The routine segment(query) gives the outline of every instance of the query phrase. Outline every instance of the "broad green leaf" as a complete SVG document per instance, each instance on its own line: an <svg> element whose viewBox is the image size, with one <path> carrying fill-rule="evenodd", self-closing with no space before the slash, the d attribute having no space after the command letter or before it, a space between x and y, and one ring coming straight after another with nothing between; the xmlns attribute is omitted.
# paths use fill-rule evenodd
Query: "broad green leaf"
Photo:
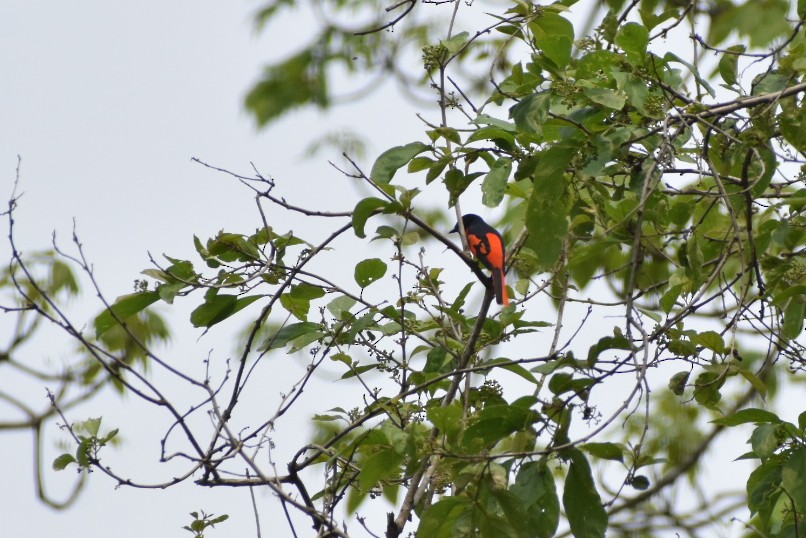
<svg viewBox="0 0 806 538"><path fill-rule="evenodd" d="M620 27L615 39L618 46L623 49L631 63L636 64L642 63L646 53L649 40L648 30L643 25L634 22L630 22Z"/></svg>
<svg viewBox="0 0 806 538"><path fill-rule="evenodd" d="M550 538L554 536L559 525L560 513L559 501L552 472L544 462L529 462L521 466L514 484L510 487L510 491L519 498L525 510L527 520L532 531L528 538Z"/></svg>
<svg viewBox="0 0 806 538"><path fill-rule="evenodd" d="M382 184L388 184L391 180L397 170L406 165L417 155L427 150L429 146L420 142L413 142L404 146L398 146L391 148L380 155L375 162L371 170L370 178L377 183Z"/></svg>
<svg viewBox="0 0 806 538"><path fill-rule="evenodd" d="M549 382L549 390L556 395L560 395L569 392L580 394L587 389L597 383L596 379L588 378L574 378L572 374L561 372L553 375Z"/></svg>
<svg viewBox="0 0 806 538"><path fill-rule="evenodd" d="M750 474L746 486L748 506L751 514L762 513L768 516L774 505L777 498L781 493L780 488L782 476L782 470L781 463L775 460L769 460L764 462Z"/></svg>
<svg viewBox="0 0 806 538"><path fill-rule="evenodd" d="M361 261L355 266L354 276L355 280L360 287L365 288L385 275L387 270L387 264L378 258L372 258Z"/></svg>
<svg viewBox="0 0 806 538"><path fill-rule="evenodd" d="M339 296L328 303L327 308L330 313L337 319L344 319L349 316L349 310L356 304L356 300L348 296Z"/></svg>
<svg viewBox="0 0 806 538"><path fill-rule="evenodd" d="M569 201L565 176L565 170L573 157L577 152L577 148L564 146L554 146L541 154L533 175L533 191L526 210L526 227L529 233L526 245L537 254L540 268L550 268L560 256L563 241L568 228L568 217Z"/></svg>
<svg viewBox="0 0 806 538"><path fill-rule="evenodd" d="M752 408L748 408L736 412L730 415L711 421L712 423L730 427L747 423L754 423L758 424L763 423L780 423L781 419L774 413L762 409Z"/></svg>
<svg viewBox="0 0 806 538"><path fill-rule="evenodd" d="M76 463L76 459L72 454L64 453L53 460L52 466L53 470L60 471L65 469L68 465L72 463Z"/></svg>
<svg viewBox="0 0 806 538"><path fill-rule="evenodd" d="M738 58L738 54L744 53L746 49L746 45L736 45L728 48L722 55L718 67L720 75L727 85L734 86L737 82Z"/></svg>
<svg viewBox="0 0 806 538"><path fill-rule="evenodd" d="M356 205L353 211L352 220L353 229L357 237L362 238L366 237L364 229L367 220L378 210L387 206L389 202L380 198L370 197L362 200Z"/></svg>
<svg viewBox="0 0 806 538"><path fill-rule="evenodd" d="M619 331L614 328L614 336L607 336L603 337L593 346L589 350L587 358L587 363L590 368L595 366L599 356L603 352L607 350L628 350L632 349L631 342Z"/></svg>
<svg viewBox="0 0 806 538"><path fill-rule="evenodd" d="M261 294L239 298L237 295L217 294L208 299L191 313L190 320L194 327L210 327L228 318L249 305L262 298Z"/></svg>
<svg viewBox="0 0 806 538"><path fill-rule="evenodd" d="M725 382L725 376L715 372L707 371L698 375L694 385L694 398L700 404L710 409L716 409L716 406L721 399L720 389Z"/></svg>
<svg viewBox="0 0 806 538"><path fill-rule="evenodd" d="M578 449L569 449L568 453L570 461L563 494L563 504L571 530L575 538L605 538L608 521L608 517L594 483L590 466L583 452Z"/></svg>
<svg viewBox="0 0 806 538"><path fill-rule="evenodd" d="M462 427L462 423L463 411L458 402L454 402L447 406L432 407L427 409L427 416L430 422L443 433L450 436L460 431Z"/></svg>
<svg viewBox="0 0 806 538"><path fill-rule="evenodd" d="M449 39L440 41L440 44L447 50L449 54L453 55L460 51L464 45L467 41L468 36L468 32L462 32L453 36Z"/></svg>
<svg viewBox="0 0 806 538"><path fill-rule="evenodd" d="M623 447L614 443L603 442L599 443L587 443L581 446L581 449L595 457L602 459L617 461L623 461Z"/></svg>
<svg viewBox="0 0 806 538"><path fill-rule="evenodd" d="M792 298L788 303L784 311L784 320L782 328L782 333L785 338L793 340L799 337L803 329L804 315L806 312L806 296L800 295Z"/></svg>
<svg viewBox="0 0 806 538"><path fill-rule="evenodd" d="M706 331L704 332L695 334L690 337L693 343L698 344L719 354L724 354L727 350L723 339L721 335L714 331Z"/></svg>
<svg viewBox="0 0 806 538"><path fill-rule="evenodd" d="M488 207L497 207L503 199L506 192L507 182L512 170L512 163L511 159L502 157L497 160L486 176L482 184L482 203Z"/></svg>
<svg viewBox="0 0 806 538"><path fill-rule="evenodd" d="M306 48L301 52L266 69L262 79L250 90L245 99L245 106L255 117L259 126L263 126L279 117L283 114L297 107L313 103L321 108L327 108L329 104L325 69L316 66L321 62L312 48Z"/></svg>
<svg viewBox="0 0 806 538"><path fill-rule="evenodd" d="M100 430L100 426L102 421L102 416L97 418L91 418L86 420L82 422L77 425L80 430L86 432L89 436L93 437L97 437Z"/></svg>
<svg viewBox="0 0 806 538"><path fill-rule="evenodd" d="M628 97L624 94L615 90L604 88L584 88L583 93L594 102L615 110L621 110L624 106Z"/></svg>
<svg viewBox="0 0 806 538"><path fill-rule="evenodd" d="M765 383L757 376L752 372L746 369L741 369L739 372L758 392L762 397L766 397L767 393L767 387Z"/></svg>
<svg viewBox="0 0 806 538"><path fill-rule="evenodd" d="M669 379L668 387L674 394L678 396L682 396L685 390L685 387L689 377L690 373L689 371L683 371L675 374Z"/></svg>
<svg viewBox="0 0 806 538"><path fill-rule="evenodd" d="M319 332L319 324L310 322L301 322L283 326L279 331L266 338L258 350L265 351L284 347L289 342L303 335L314 332Z"/></svg>
<svg viewBox="0 0 806 538"><path fill-rule="evenodd" d="M779 435L780 431L778 424L762 424L755 429L751 435L750 441L753 451L761 460L765 460L771 456L780 446Z"/></svg>
<svg viewBox="0 0 806 538"><path fill-rule="evenodd" d="M650 31L662 22L670 18L675 18L679 17L679 10L675 9L668 9L657 15L654 12L653 8L648 9L640 8L638 10L645 27Z"/></svg>
<svg viewBox="0 0 806 538"><path fill-rule="evenodd" d="M460 530L458 523L459 519L464 519L472 513L474 504L472 500L462 496L446 496L431 506L422 514L417 532L417 538L455 538Z"/></svg>
<svg viewBox="0 0 806 538"><path fill-rule="evenodd" d="M467 142L468 143L480 140L492 140L506 143L510 148L515 142L515 135L509 131L496 127L488 126L476 130L468 137Z"/></svg>
<svg viewBox="0 0 806 538"><path fill-rule="evenodd" d="M69 295L75 295L79 290L78 283L69 265L59 260L53 260L51 266L49 283L49 292L54 294L62 290L66 290Z"/></svg>
<svg viewBox="0 0 806 538"><path fill-rule="evenodd" d="M126 319L140 312L161 298L156 291L145 291L122 296L117 298L114 304L95 318L94 323L97 338L107 331L118 324L118 320L125 322Z"/></svg>
<svg viewBox="0 0 806 538"><path fill-rule="evenodd" d="M513 133L517 131L516 125L506 121L484 114L479 114L477 118L471 121L472 124L481 125L488 125L494 127Z"/></svg>
<svg viewBox="0 0 806 538"><path fill-rule="evenodd" d="M414 173L431 168L437 162L432 159L428 157L414 157L409 163L407 170L410 173Z"/></svg>
<svg viewBox="0 0 806 538"><path fill-rule="evenodd" d="M538 420L538 414L532 410L510 405L491 405L482 410L477 420L465 430L462 441L463 446L468 449L472 449L480 445L491 446L511 433L522 430L529 426Z"/></svg>
<svg viewBox="0 0 806 538"><path fill-rule="evenodd" d="M538 384L538 380L529 371L519 364L507 364L510 360L503 358L491 360L488 364L492 366L503 362L499 367L503 369L511 372L534 384Z"/></svg>
<svg viewBox="0 0 806 538"><path fill-rule="evenodd" d="M79 466L84 468L89 466L90 460L89 450L91 449L92 441L92 437L85 437L87 438L82 438L76 450L75 458Z"/></svg>
<svg viewBox="0 0 806 538"><path fill-rule="evenodd" d="M362 374L365 372L378 368L379 364L377 363L363 365L359 365L355 362L351 367L350 371L347 372L341 376L341 379L348 379Z"/></svg>
<svg viewBox="0 0 806 538"><path fill-rule="evenodd" d="M542 135L543 131L543 125L547 122L550 102L550 95L547 93L535 93L525 97L521 101L510 108L509 112L510 116L515 122L518 129L524 131Z"/></svg>
<svg viewBox="0 0 806 538"><path fill-rule="evenodd" d="M806 513L806 447L801 447L790 454L782 470L782 484L786 492L793 501L797 510L801 514Z"/></svg>
<svg viewBox="0 0 806 538"><path fill-rule="evenodd" d="M394 478L400 474L400 464L404 457L390 448L381 450L376 452L371 455L360 465L359 480L360 487L364 490L368 490L383 480Z"/></svg>
<svg viewBox="0 0 806 538"><path fill-rule="evenodd" d="M711 97L715 97L716 95L714 90L706 80L702 78L699 72L692 64L684 60L672 52L667 52L663 59L666 62L675 62L680 63L686 66L695 78L698 84L704 88L708 92Z"/></svg>
<svg viewBox="0 0 806 538"><path fill-rule="evenodd" d="M463 172L456 168L451 168L445 175L443 181L450 195L449 207L453 207L456 201L459 197L476 178L480 177L484 173L480 172L475 172L465 175Z"/></svg>
<svg viewBox="0 0 806 538"><path fill-rule="evenodd" d="M574 39L574 28L570 21L559 15L545 11L543 14L532 21L529 26L535 36L535 41L539 50L562 71L570 63L571 51Z"/></svg>
<svg viewBox="0 0 806 538"><path fill-rule="evenodd" d="M282 295L280 299L282 306L301 321L307 321L307 317L310 307L311 300L319 298L325 295L325 291L320 287L305 283L293 286L290 291Z"/></svg>

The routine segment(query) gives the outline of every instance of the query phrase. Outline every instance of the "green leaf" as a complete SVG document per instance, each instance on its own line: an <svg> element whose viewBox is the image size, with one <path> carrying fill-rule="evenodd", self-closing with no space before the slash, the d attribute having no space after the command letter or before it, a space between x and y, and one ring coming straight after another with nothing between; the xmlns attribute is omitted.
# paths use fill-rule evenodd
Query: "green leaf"
<svg viewBox="0 0 806 538"><path fill-rule="evenodd" d="M482 203L488 207L496 207L500 204L504 197L508 180L512 170L512 159L502 157L497 160L486 176L482 184L482 194L483 192Z"/></svg>
<svg viewBox="0 0 806 538"><path fill-rule="evenodd" d="M782 422L780 418L774 413L762 409L752 408L748 408L736 412L730 415L711 421L712 423L724 426L732 427L738 425L748 423L771 423L776 424Z"/></svg>
<svg viewBox="0 0 806 538"><path fill-rule="evenodd" d="M624 94L615 90L604 88L584 88L583 93L594 102L615 110L621 110L624 106L628 97Z"/></svg>
<svg viewBox="0 0 806 538"><path fill-rule="evenodd" d="M533 374L519 364L508 364L510 359L502 358L491 360L488 364L492 366L500 363L504 363L498 367L511 372L532 383L538 384L538 381Z"/></svg>
<svg viewBox="0 0 806 538"><path fill-rule="evenodd" d="M466 519L473 511L473 501L463 496L447 496L425 510L421 517L417 533L417 538L455 538L457 530L458 521Z"/></svg>
<svg viewBox="0 0 806 538"><path fill-rule="evenodd" d="M516 125L506 121L484 114L479 114L476 119L472 120L471 123L477 125L488 125L513 133L517 131Z"/></svg>
<svg viewBox="0 0 806 538"><path fill-rule="evenodd" d="M690 373L689 371L683 371L674 374L669 380L668 387L674 394L678 396L682 396L684 392L686 384L688 380Z"/></svg>
<svg viewBox="0 0 806 538"><path fill-rule="evenodd" d="M383 480L394 478L400 474L400 464L404 457L391 449L385 449L374 453L367 458L361 465L361 470L358 477L360 486L365 491L370 489Z"/></svg>
<svg viewBox="0 0 806 538"><path fill-rule="evenodd" d="M148 291L130 294L118 297L114 304L95 318L94 323L97 338L113 327L118 325L118 320L125 322L126 319L140 312L161 298L158 293L154 291Z"/></svg>
<svg viewBox="0 0 806 538"><path fill-rule="evenodd" d="M726 377L715 372L706 371L698 375L695 382L694 395L695 400L700 404L711 409L715 409L717 404L721 399L720 389L724 383Z"/></svg>
<svg viewBox="0 0 806 538"><path fill-rule="evenodd" d="M307 315L309 311L311 300L319 298L325 295L325 291L320 287L305 283L294 286L292 286L290 291L282 295L280 299L282 306L301 321L307 321Z"/></svg>
<svg viewBox="0 0 806 538"><path fill-rule="evenodd" d="M374 182L381 184L388 184L391 180L397 170L406 165L417 155L429 149L429 146L420 142L413 142L404 146L398 146L391 148L380 155L375 162L371 170L370 177Z"/></svg>
<svg viewBox="0 0 806 538"><path fill-rule="evenodd" d="M441 40L440 43L447 50L449 54L453 55L460 51L466 42L469 34L465 31L457 34L446 40Z"/></svg>
<svg viewBox="0 0 806 538"><path fill-rule="evenodd" d="M781 476L783 488L793 501L797 510L801 514L806 513L806 447L801 447L791 453L786 463L783 467Z"/></svg>
<svg viewBox="0 0 806 538"><path fill-rule="evenodd" d="M779 436L779 428L777 424L762 424L755 429L751 435L750 441L753 451L760 459L765 460L772 455L777 450L780 445Z"/></svg>
<svg viewBox="0 0 806 538"><path fill-rule="evenodd" d="M258 351L265 351L284 347L289 342L301 336L312 333L318 333L320 328L319 324L310 322L301 322L292 324L286 325L277 332L267 338L260 347Z"/></svg>
<svg viewBox="0 0 806 538"><path fill-rule="evenodd" d="M758 392L762 397L766 397L767 393L767 387L765 383L752 372L746 369L741 369L739 372Z"/></svg>
<svg viewBox="0 0 806 538"><path fill-rule="evenodd" d="M76 459L72 454L64 453L53 460L52 466L53 470L58 471L64 470L68 465L72 463L76 463Z"/></svg>
<svg viewBox="0 0 806 538"><path fill-rule="evenodd" d="M574 37L574 28L570 21L554 13L544 11L542 15L528 25L535 36L535 42L540 51L561 70L569 64Z"/></svg>
<svg viewBox="0 0 806 538"><path fill-rule="evenodd" d="M297 107L313 103L321 108L328 108L329 99L325 74L326 70L321 67L321 60L312 48L308 48L299 53L266 69L262 79L250 90L245 99L245 106L255 117L260 127Z"/></svg>
<svg viewBox="0 0 806 538"><path fill-rule="evenodd" d="M631 343L621 332L614 329L614 336L607 336L603 337L593 346L589 350L587 358L587 363L590 368L595 366L599 356L604 351L613 349L620 350L628 350L632 349Z"/></svg>
<svg viewBox="0 0 806 538"><path fill-rule="evenodd" d="M568 219L569 201L564 171L577 151L576 147L554 146L541 154L533 175L533 191L526 210L526 227L529 233L526 246L536 252L541 268L549 268L559 259L564 238L568 228Z"/></svg>
<svg viewBox="0 0 806 538"><path fill-rule="evenodd" d="M617 444L606 442L600 443L587 443L581 446L581 449L595 457L608 460L617 461L623 461L623 447Z"/></svg>
<svg viewBox="0 0 806 538"><path fill-rule="evenodd" d="M535 411L516 406L500 405L491 405L482 410L477 420L465 430L462 441L464 448L472 450L480 444L484 446L491 446L513 432L521 431L539 419Z"/></svg>
<svg viewBox="0 0 806 538"><path fill-rule="evenodd" d="M205 300L207 301L198 307L191 313L190 320L194 327L210 327L228 318L263 297L260 295L249 296L240 298L236 295L221 294L217 294Z"/></svg>
<svg viewBox="0 0 806 538"><path fill-rule="evenodd" d="M429 169L437 163L434 160L428 157L414 157L409 163L407 170L410 173L414 173Z"/></svg>
<svg viewBox="0 0 806 538"><path fill-rule="evenodd" d="M677 62L686 66L695 78L698 84L704 88L712 98L716 96L714 89L710 86L706 80L701 77L699 73L693 65L671 52L667 52L664 57L663 60L667 62Z"/></svg>
<svg viewBox="0 0 806 538"><path fill-rule="evenodd" d="M717 353L722 354L726 353L727 350L722 336L718 333L714 331L705 331L705 332L693 334L690 338L693 343L700 345Z"/></svg>
<svg viewBox="0 0 806 538"><path fill-rule="evenodd" d="M636 64L641 64L646 54L649 38L649 34L647 28L640 24L635 22L630 22L620 27L615 39L617 45L623 49L631 63Z"/></svg>
<svg viewBox="0 0 806 538"><path fill-rule="evenodd" d="M444 407L432 407L427 409L427 416L429 421L443 433L450 436L460 431L462 425L463 409L456 402Z"/></svg>
<svg viewBox="0 0 806 538"><path fill-rule="evenodd" d="M388 206L388 201L374 197L362 199L355 207L352 216L352 223L355 235L360 238L365 238L365 225L367 220L381 208Z"/></svg>
<svg viewBox="0 0 806 538"><path fill-rule="evenodd" d="M337 319L345 319L350 316L349 310L356 304L356 300L348 296L339 296L328 303L327 308L330 313Z"/></svg>
<svg viewBox="0 0 806 538"><path fill-rule="evenodd" d="M758 513L762 514L763 519L767 519L781 493L782 466L777 460L769 460L764 462L750 474L746 486L748 506L751 515Z"/></svg>
<svg viewBox="0 0 806 538"><path fill-rule="evenodd" d="M738 54L746 52L746 45L737 45L728 48L721 58L718 67L720 75L727 85L734 86L737 82L738 58Z"/></svg>
<svg viewBox="0 0 806 538"><path fill-rule="evenodd" d="M510 116L515 122L518 129L524 131L542 135L543 131L543 125L547 122L550 102L550 95L547 93L536 93L527 96L518 103L511 107L509 112Z"/></svg>
<svg viewBox="0 0 806 538"><path fill-rule="evenodd" d="M796 296L790 300L784 310L784 320L782 328L782 335L789 340L793 340L799 337L803 328L804 314L806 314L806 296Z"/></svg>
<svg viewBox="0 0 806 538"><path fill-rule="evenodd" d="M84 421L80 423L80 429L86 432L89 436L93 437L97 437L100 430L100 426L102 421L102 416L97 418L91 418Z"/></svg>
<svg viewBox="0 0 806 538"><path fill-rule="evenodd" d="M554 536L559 524L560 510L553 473L544 462L526 462L519 470L514 484L510 487L510 491L519 499L525 510L528 526L532 531L529 538L550 538Z"/></svg>
<svg viewBox="0 0 806 538"><path fill-rule="evenodd" d="M571 462L567 473L563 495L563 503L571 530L575 538L605 538L608 521L608 517L594 483L590 466L583 452L578 449L569 449L568 454Z"/></svg>
<svg viewBox="0 0 806 538"><path fill-rule="evenodd" d="M377 258L373 258L364 260L358 263L355 268L354 275L355 280L361 288L365 288L385 275L387 270L387 264Z"/></svg>

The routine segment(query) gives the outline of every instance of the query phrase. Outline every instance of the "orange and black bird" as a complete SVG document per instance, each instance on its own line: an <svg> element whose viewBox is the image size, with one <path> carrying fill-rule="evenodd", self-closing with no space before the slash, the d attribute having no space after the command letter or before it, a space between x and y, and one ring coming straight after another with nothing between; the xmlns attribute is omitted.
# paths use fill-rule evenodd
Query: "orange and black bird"
<svg viewBox="0 0 806 538"><path fill-rule="evenodd" d="M489 225L480 217L474 214L466 214L462 216L462 221L468 241L469 248L475 257L487 268L492 271L492 280L497 304L509 305L509 300L506 287L504 266L505 258L505 250L502 237L499 232ZM455 233L460 231L458 222L450 232Z"/></svg>

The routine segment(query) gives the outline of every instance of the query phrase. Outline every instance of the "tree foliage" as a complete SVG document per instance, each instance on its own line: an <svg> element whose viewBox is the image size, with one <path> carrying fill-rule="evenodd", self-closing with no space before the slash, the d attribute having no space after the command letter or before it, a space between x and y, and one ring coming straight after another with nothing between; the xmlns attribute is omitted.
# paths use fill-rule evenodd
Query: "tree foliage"
<svg viewBox="0 0 806 538"><path fill-rule="evenodd" d="M796 382L804 366L802 334L806 303L804 150L806 43L802 24L806 6L779 0L748 2L611 1L584 7L571 0L542 4L519 1L491 8L462 2L317 2L321 25L306 47L264 71L245 103L262 125L299 106L334 106L340 99L330 91L332 73L346 68L360 87L370 75L397 78L412 94L437 96L423 113L423 136L385 150L367 167L348 156L343 174L373 190L350 208L329 208L326 201L287 201L270 177L230 173L256 196L256 230L228 231L195 242L198 259L155 261L136 291L105 306L88 336L58 308L58 295L76 286L64 260L46 256L47 277L17 250L3 285L16 291L18 304L5 310L20 319L18 340L33 337L37 324L50 320L80 343L80 366L59 382L88 392L107 382L166 412L174 422L161 441L179 445L186 472L155 487L193 479L198 485L267 487L291 513L287 523L299 533L302 517L322 536L369 535L443 537L661 536L669 528L695 537L735 513L746 536L795 537L806 527L806 410L794 424L779 417L774 405L780 384ZM167 335L149 305L192 302L189 322L202 331L218 331L230 317L247 328L234 362L215 355L201 378L151 351L151 341ZM514 305L494 310L490 279L447 231L461 213L460 204L480 192L481 204L502 210ZM270 466L272 438L306 418L295 412L304 389L325 365L340 367L342 381L361 393L353 402L315 414L316 434L287 461ZM744 458L755 465L743 494L722 505L720 493L698 479L702 461L725 429L754 424ZM241 423L235 417L253 374L283 360L304 361L308 368L263 423ZM102 463L115 432L99 432L100 420L74 423L69 401L54 397L52 411L69 424L76 446L53 464L97 469L124 484L135 484ZM146 375L144 366L188 385L197 394L189 410ZM288 0L266 4L257 21L268 26L283 11L305 10L303 3ZM376 510L381 496L394 506L381 526L355 516ZM319 236L301 237L293 219L320 220ZM673 501L682 490L700 494L703 506L684 506ZM92 277L78 242L70 260ZM200 428L193 416L205 413L213 420ZM273 221L265 216L281 210L291 217ZM12 345L2 366L14 368ZM355 258L346 275L335 267ZM460 273L446 259L464 262Z"/></svg>

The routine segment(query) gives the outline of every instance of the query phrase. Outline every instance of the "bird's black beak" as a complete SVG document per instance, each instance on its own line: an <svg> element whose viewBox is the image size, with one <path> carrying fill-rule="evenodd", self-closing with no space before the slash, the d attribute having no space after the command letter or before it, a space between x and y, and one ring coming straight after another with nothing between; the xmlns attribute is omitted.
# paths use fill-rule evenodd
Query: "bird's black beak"
<svg viewBox="0 0 806 538"><path fill-rule="evenodd" d="M459 227L458 222L450 231L449 233L458 233L459 231Z"/></svg>

